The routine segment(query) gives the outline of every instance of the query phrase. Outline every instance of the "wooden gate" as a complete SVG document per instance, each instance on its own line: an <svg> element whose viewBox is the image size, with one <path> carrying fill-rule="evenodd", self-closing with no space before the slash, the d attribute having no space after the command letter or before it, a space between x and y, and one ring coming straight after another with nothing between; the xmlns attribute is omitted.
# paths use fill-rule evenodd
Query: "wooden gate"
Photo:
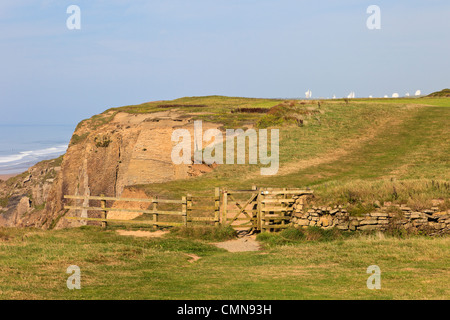
<svg viewBox="0 0 450 320"><path fill-rule="evenodd" d="M259 232L280 230L288 227L294 208L297 199L302 196L312 194L314 191L294 188L258 188L254 186L251 190L232 190L222 189L222 195L220 203L221 219L221 224L231 226L237 230L257 231Z"/></svg>
<svg viewBox="0 0 450 320"><path fill-rule="evenodd" d="M228 225L238 230L246 230L250 231L255 230L261 230L258 226L258 205L259 195L257 187L250 190L232 190L222 189L222 196L220 205L221 213L221 221L222 225Z"/></svg>

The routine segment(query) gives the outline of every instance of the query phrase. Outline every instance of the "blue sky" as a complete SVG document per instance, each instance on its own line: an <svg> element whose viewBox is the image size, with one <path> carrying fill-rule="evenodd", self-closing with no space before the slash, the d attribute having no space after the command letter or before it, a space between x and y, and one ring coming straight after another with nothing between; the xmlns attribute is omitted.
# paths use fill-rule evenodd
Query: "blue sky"
<svg viewBox="0 0 450 320"><path fill-rule="evenodd" d="M219 95L255 97L303 97L306 90L311 89L314 97L342 97L354 90L357 97L413 93L419 89L425 94L450 86L450 4L449 0L343 1L231 0L157 0L153 1L133 0L70 1L58 0L1 0L0 6L0 124L73 124L112 107L187 96ZM81 8L81 30L70 30L66 28L67 6L75 4ZM381 7L381 30L368 30L366 8L373 3Z"/></svg>

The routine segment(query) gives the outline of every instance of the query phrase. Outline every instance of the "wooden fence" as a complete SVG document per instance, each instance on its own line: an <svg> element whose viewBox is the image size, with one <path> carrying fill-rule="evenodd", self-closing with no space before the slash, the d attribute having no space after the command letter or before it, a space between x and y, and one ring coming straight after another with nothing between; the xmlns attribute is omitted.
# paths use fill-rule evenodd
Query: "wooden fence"
<svg viewBox="0 0 450 320"><path fill-rule="evenodd" d="M160 199L156 197L145 199L141 199L100 196L82 196L64 195L65 199L77 201L83 200L83 205L65 205L64 208L68 210L81 210L85 213L85 217L66 217L66 219L73 220L100 222L105 229L109 223L153 226L153 228L178 226L185 226L199 224L220 225L231 226L239 231L244 229L259 232L279 230L288 227L296 197L313 193L312 190L279 188L259 188L255 186L250 190L228 190L224 188L215 188L213 196L193 196L189 194L178 199ZM107 206L108 202L137 202L149 205L144 209L126 208ZM108 218L108 212L134 213L137 217L129 219L120 219ZM161 210L160 205L170 205L172 210ZM88 217L88 212L96 212L98 217ZM101 205L93 206L89 205L91 201L96 201ZM146 219L149 215L152 219Z"/></svg>
<svg viewBox="0 0 450 320"><path fill-rule="evenodd" d="M180 226L187 225L188 208L190 204L187 196L180 199L159 199L156 197L149 199L122 198L101 196L77 196L65 195L64 199L83 200L85 205L79 206L75 206L65 205L63 209L76 210L88 211L101 212L101 218L77 217L66 217L66 219L90 221L96 221L101 222L103 227L106 228L108 223L127 224L149 225L155 228L161 227ZM144 220L112 219L108 219L108 212L120 212L137 213L143 215L145 214L153 216L151 220ZM148 203L151 209L135 209L107 207L106 205L107 201L112 201ZM178 210L164 210L158 209L158 204L172 204L179 205L180 209ZM178 217L178 221L161 221L160 216ZM100 201L100 207L86 205L92 200Z"/></svg>

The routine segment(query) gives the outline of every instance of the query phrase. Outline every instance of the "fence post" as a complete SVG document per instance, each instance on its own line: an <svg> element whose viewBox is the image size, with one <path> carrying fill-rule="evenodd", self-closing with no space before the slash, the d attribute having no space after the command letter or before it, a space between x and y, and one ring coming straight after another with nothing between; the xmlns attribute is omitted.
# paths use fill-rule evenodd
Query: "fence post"
<svg viewBox="0 0 450 320"><path fill-rule="evenodd" d="M262 223L261 218L262 220L261 213L261 188L257 188L257 193L258 191L257 198L257 208L256 206L257 214L256 213L257 218L256 225L256 229L257 231L261 231L262 230L261 225L262 227Z"/></svg>
<svg viewBox="0 0 450 320"><path fill-rule="evenodd" d="M223 190L223 198L222 196L223 201L222 216L222 220L221 222L223 226L225 226L227 221L227 194L228 196L227 190L225 187Z"/></svg>
<svg viewBox="0 0 450 320"><path fill-rule="evenodd" d="M255 206L253 203L252 205L252 209L251 218L252 218L251 222L255 229L258 230L259 230L259 218L258 203L259 195L258 188L256 185L252 185L252 191L255 191L257 194L256 201L256 214L253 213L254 208L255 210ZM252 196L253 198L253 193ZM255 220L256 217L256 222Z"/></svg>
<svg viewBox="0 0 450 320"><path fill-rule="evenodd" d="M214 223L217 228L219 226L220 214L220 188L216 186L215 190L214 215Z"/></svg>
<svg viewBox="0 0 450 320"><path fill-rule="evenodd" d="M101 199L101 208L104 209L106 208L106 200ZM107 211L105 210L103 211L102 212L102 219L107 219ZM107 222L106 221L102 221L102 228L106 230L107 226ZM103 197L106 195L102 194L101 194L102 199Z"/></svg>
<svg viewBox="0 0 450 320"><path fill-rule="evenodd" d="M153 229L158 229L158 219L157 206L158 198L159 197L155 196L153 198L153 205L152 209L153 213Z"/></svg>
<svg viewBox="0 0 450 320"><path fill-rule="evenodd" d="M184 196L182 198L182 211L183 221L185 228L187 225L187 198L188 197Z"/></svg>
<svg viewBox="0 0 450 320"><path fill-rule="evenodd" d="M187 205L186 212L186 216L184 220L184 223L187 228L187 226L188 222L191 217L192 205L192 196L191 194L187 194L187 200L186 207Z"/></svg>
<svg viewBox="0 0 450 320"><path fill-rule="evenodd" d="M281 220L281 224L284 226L285 225L285 221L286 213L288 212L284 211L282 211L281 214L283 218L283 220ZM283 210L284 210L288 207L286 202L282 202L282 205L281 206ZM283 195L283 199L285 200L287 199L287 195L286 193L287 189L285 188L283 188L283 190L285 193Z"/></svg>

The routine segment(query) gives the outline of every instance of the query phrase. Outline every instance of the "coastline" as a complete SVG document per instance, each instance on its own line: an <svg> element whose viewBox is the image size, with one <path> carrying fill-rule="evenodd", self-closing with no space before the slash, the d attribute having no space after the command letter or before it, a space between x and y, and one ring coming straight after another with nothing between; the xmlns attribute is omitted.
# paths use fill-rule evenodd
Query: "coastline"
<svg viewBox="0 0 450 320"><path fill-rule="evenodd" d="M14 173L12 174L0 174L0 180L6 181L7 180L10 178L14 177L20 174L21 173Z"/></svg>

